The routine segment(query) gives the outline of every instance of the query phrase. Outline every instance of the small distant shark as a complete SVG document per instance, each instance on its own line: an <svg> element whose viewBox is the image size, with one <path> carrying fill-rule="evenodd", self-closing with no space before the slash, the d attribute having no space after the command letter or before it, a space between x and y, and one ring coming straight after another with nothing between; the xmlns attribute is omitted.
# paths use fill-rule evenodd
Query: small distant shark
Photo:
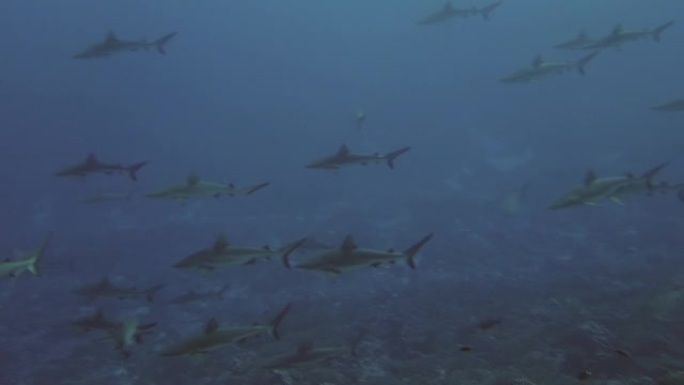
<svg viewBox="0 0 684 385"><path fill-rule="evenodd" d="M294 353L288 353L270 358L265 364L259 365L263 368L268 369L276 369L280 370L324 365L337 358L349 354L355 358L357 357L356 346L359 343L357 342L350 347L346 346L332 346L316 348L311 342L304 342L299 345Z"/></svg>
<svg viewBox="0 0 684 385"><path fill-rule="evenodd" d="M442 23L457 18L463 18L473 16L481 15L483 19L488 20L491 13L493 11L500 6L504 2L500 1L496 2L481 8L474 7L468 8L458 8L454 7L451 1L447 1L445 5L439 10L419 21L417 25L428 25Z"/></svg>
<svg viewBox="0 0 684 385"><path fill-rule="evenodd" d="M28 253L22 258L15 260L7 259L1 262L0 263L0 278L14 278L27 271L35 275L40 275L39 265L45 250L51 241L52 234L49 234L36 249Z"/></svg>
<svg viewBox="0 0 684 385"><path fill-rule="evenodd" d="M224 235L220 235L211 247L198 251L183 259L173 266L177 268L190 268L202 270L211 271L221 267L228 267L249 265L253 264L262 259L269 259L273 257L281 256L285 258L307 241L306 237L277 249L272 249L268 246L259 248L251 247L238 247L230 245Z"/></svg>
<svg viewBox="0 0 684 385"><path fill-rule="evenodd" d="M128 201L132 198L133 194L132 192L128 193L102 192L98 192L94 194L84 198L79 201L79 203L88 204L106 203L113 202Z"/></svg>
<svg viewBox="0 0 684 385"><path fill-rule="evenodd" d="M176 305L183 305L194 302L203 302L209 300L223 299L226 292L230 289L230 285L225 285L217 290L200 292L190 289L185 293L177 297L169 302Z"/></svg>
<svg viewBox="0 0 684 385"><path fill-rule="evenodd" d="M156 40L149 42L146 40L122 40L116 37L115 32L109 31L104 40L89 47L83 51L72 57L79 59L102 58L109 57L114 54L125 52L135 52L143 50L147 51L151 48L156 48L157 51L163 55L166 55L165 46L169 40L175 36L176 32L169 33Z"/></svg>
<svg viewBox="0 0 684 385"><path fill-rule="evenodd" d="M100 174L111 175L117 173L127 173L132 180L137 181L137 172L143 167L149 163L149 161L145 161L133 164L129 166L124 166L120 164L113 164L100 162L94 153L90 153L87 157L85 161L65 168L55 173L54 176L79 177L84 177L91 174Z"/></svg>
<svg viewBox="0 0 684 385"><path fill-rule="evenodd" d="M157 199L178 201L184 204L189 198L212 197L218 198L223 195L229 196L242 195L249 195L270 185L268 182L258 184L244 187L237 187L231 183L225 184L205 181L201 180L197 174L191 173L187 178L185 183L174 185L146 194L147 197Z"/></svg>
<svg viewBox="0 0 684 385"><path fill-rule="evenodd" d="M656 191L666 192L671 189L680 189L683 185L654 184L653 179L669 163L665 162L652 168L640 176L629 174L622 176L608 177L598 178L594 172L589 171L585 177L583 185L574 188L554 201L549 208L552 209L561 209L583 205L594 205L605 199L611 199L619 202L620 198L626 195L641 194L651 194Z"/></svg>
<svg viewBox="0 0 684 385"><path fill-rule="evenodd" d="M652 29L648 29L633 31L625 31L622 24L617 24L608 35L597 39L592 43L585 46L582 48L592 50L614 47L620 49L623 44L647 38L653 38L654 41L659 42L661 39L661 34L676 22L673 20Z"/></svg>
<svg viewBox="0 0 684 385"><path fill-rule="evenodd" d="M385 251L386 250L363 249L358 247L351 235L347 236L339 248L322 251L293 267L302 269L329 272L336 274L369 267L378 267L383 264L390 263L394 263L400 260L405 260L411 269L415 269L416 265L414 259L419 250L433 237L432 233L426 236L403 252L397 252L392 249ZM283 264L288 268L292 267L289 256L283 256Z"/></svg>
<svg viewBox="0 0 684 385"><path fill-rule="evenodd" d="M280 333L279 329L280 325L290 310L290 306L288 303L268 324L262 325L256 325L240 327L220 327L216 318L212 318L207 322L203 333L186 339L161 351L161 356L190 356L203 354L245 341L250 338L263 334L269 334L276 340L280 340Z"/></svg>
<svg viewBox="0 0 684 385"><path fill-rule="evenodd" d="M595 41L589 37L585 30L581 30L575 38L568 40L554 46L554 48L562 49L575 50L582 49L591 44Z"/></svg>
<svg viewBox="0 0 684 385"><path fill-rule="evenodd" d="M684 98L676 99L652 106L651 107L652 110L663 112L671 112L684 111Z"/></svg>
<svg viewBox="0 0 684 385"><path fill-rule="evenodd" d="M334 155L323 158L307 165L306 168L321 169L336 170L346 166L358 165L379 164L382 162L386 162L390 169L394 169L394 162L397 157L409 151L410 147L405 147L388 153L384 155L378 153L367 155L369 154L357 154L351 153L348 147L344 143Z"/></svg>
<svg viewBox="0 0 684 385"><path fill-rule="evenodd" d="M92 284L85 285L74 290L73 293L87 298L91 300L99 298L116 298L121 300L134 299L144 299L148 302L153 302L156 293L166 285L164 284L156 285L144 290L140 290L135 287L119 287L113 284L108 278L104 278L99 282Z"/></svg>
<svg viewBox="0 0 684 385"><path fill-rule="evenodd" d="M542 78L552 75L561 74L569 71L576 70L583 76L585 73L585 67L594 57L598 55L599 51L595 51L584 57L576 61L564 62L548 62L543 59L541 55L537 56L533 61L529 67L519 70L499 81L503 83L526 83L535 82Z"/></svg>

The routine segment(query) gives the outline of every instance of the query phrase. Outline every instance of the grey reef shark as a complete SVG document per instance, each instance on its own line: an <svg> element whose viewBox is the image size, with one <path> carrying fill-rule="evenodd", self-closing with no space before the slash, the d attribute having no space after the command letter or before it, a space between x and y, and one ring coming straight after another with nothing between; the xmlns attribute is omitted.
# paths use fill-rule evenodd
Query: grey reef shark
<svg viewBox="0 0 684 385"><path fill-rule="evenodd" d="M143 167L149 163L149 161L143 161L126 166L116 163L106 163L99 161L94 153L90 153L84 161L71 166L69 166L53 174L56 176L65 177L77 177L82 178L92 174L104 174L106 175L119 174L123 173L128 175L132 180L137 181L137 172Z"/></svg>
<svg viewBox="0 0 684 385"><path fill-rule="evenodd" d="M212 197L217 198L223 196L250 195L270 185L268 182L260 183L243 187L238 187L231 183L226 184L202 180L197 174L191 172L183 183L175 184L146 194L146 197L159 200L167 200L176 201L185 204L189 198L193 198Z"/></svg>
<svg viewBox="0 0 684 385"><path fill-rule="evenodd" d="M453 5L451 1L447 1L443 7L437 11L420 20L417 24L420 25L432 25L447 22L457 18L466 18L472 16L482 16L483 19L488 20L491 13L503 3L502 0L480 8L475 7L465 8L458 8Z"/></svg>
<svg viewBox="0 0 684 385"><path fill-rule="evenodd" d="M383 155L378 153L370 154L356 154L351 152L347 146L343 143L335 154L323 158L315 161L305 166L307 168L318 169L337 170L343 167L358 165L379 164L385 161L389 168L394 169L394 161L401 155L410 150L410 147L405 147L388 153Z"/></svg>
<svg viewBox="0 0 684 385"><path fill-rule="evenodd" d="M599 51L597 50L583 57L576 61L572 61L552 62L544 60L541 55L536 56L530 66L519 70L501 79L500 82L505 83L529 83L534 82L552 75L562 74L570 71L577 70L581 75L585 75L585 67L592 59L598 55Z"/></svg>
<svg viewBox="0 0 684 385"><path fill-rule="evenodd" d="M617 24L608 35L597 39L593 42L581 48L590 50L603 49L613 47L619 49L625 44L647 38L651 38L658 43L661 39L661 35L664 31L672 26L676 22L673 20L652 29L635 30L635 31L624 30L622 24Z"/></svg>
<svg viewBox="0 0 684 385"><path fill-rule="evenodd" d="M72 57L79 59L106 58L118 53L145 51L152 49L156 49L162 55L166 55L165 46L176 34L176 32L169 33L151 42L144 40L123 40L118 38L113 31L109 31L104 40L98 43L94 44Z"/></svg>

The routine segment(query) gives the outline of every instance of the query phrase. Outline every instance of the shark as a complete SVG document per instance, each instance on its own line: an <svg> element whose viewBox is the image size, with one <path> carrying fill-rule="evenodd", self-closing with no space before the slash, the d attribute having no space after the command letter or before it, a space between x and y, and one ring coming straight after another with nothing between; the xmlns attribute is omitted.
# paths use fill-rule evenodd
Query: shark
<svg viewBox="0 0 684 385"><path fill-rule="evenodd" d="M194 302L203 302L209 300L219 299L223 299L226 292L230 289L230 285L223 285L220 289L211 291L196 291L193 289L188 290L187 292L171 300L170 303L177 305L183 305Z"/></svg>
<svg viewBox="0 0 684 385"><path fill-rule="evenodd" d="M168 187L146 194L148 198L177 201L184 204L189 198L213 197L217 198L224 195L228 196L245 195L250 195L270 185L270 183L266 182L243 187L238 187L231 183L225 184L201 180L197 174L191 173L186 179L184 183L172 185Z"/></svg>
<svg viewBox="0 0 684 385"><path fill-rule="evenodd" d="M558 44L554 46L554 48L572 50L577 50L582 49L587 46L593 43L595 39L591 39L588 35L585 30L581 30L576 37Z"/></svg>
<svg viewBox="0 0 684 385"><path fill-rule="evenodd" d="M230 245L224 235L220 235L211 247L200 250L183 259L173 266L177 268L194 269L208 271L212 271L221 267L229 267L249 265L256 263L260 260L280 256L284 258L288 256L307 241L307 238L301 239L277 249L272 249L268 246L262 247L239 247Z"/></svg>
<svg viewBox="0 0 684 385"><path fill-rule="evenodd" d="M72 57L78 59L106 58L118 53L128 52L147 51L152 48L157 50L162 55L166 54L165 46L176 34L176 32L169 33L151 42L144 40L123 40L118 38L113 31L109 31L103 41L97 43L92 45L81 52Z"/></svg>
<svg viewBox="0 0 684 385"><path fill-rule="evenodd" d="M503 3L502 0L480 8L475 7L467 8L456 8L451 1L447 1L443 7L437 11L418 21L417 25L430 25L442 23L458 18L463 18L480 15L483 19L488 20L491 13Z"/></svg>
<svg viewBox="0 0 684 385"><path fill-rule="evenodd" d="M129 358L132 354L131 349L134 345L143 343L142 339L144 335L152 333L151 329L158 325L155 323L141 324L137 318L129 318L121 322L118 322L114 328L109 329L107 338L114 340L115 344L115 349L119 351L124 358Z"/></svg>
<svg viewBox="0 0 684 385"><path fill-rule="evenodd" d="M532 62L530 66L517 71L501 79L500 82L505 83L526 83L535 82L550 75L562 74L569 71L576 70L583 76L585 73L585 67L592 59L598 55L599 51L597 50L583 57L576 61L556 62L549 62L544 60L541 55L537 56Z"/></svg>
<svg viewBox="0 0 684 385"><path fill-rule="evenodd" d="M103 174L108 175L124 173L128 175L133 181L137 181L137 172L143 167L149 163L149 161L143 161L127 166L111 163L106 163L99 161L94 153L90 153L84 161L67 167L57 172L53 175L61 177L77 177L82 178L88 175L95 174Z"/></svg>
<svg viewBox="0 0 684 385"><path fill-rule="evenodd" d="M663 112L671 112L684 111L684 98L680 98L678 99L670 100L666 102L649 107L653 110Z"/></svg>
<svg viewBox="0 0 684 385"><path fill-rule="evenodd" d="M21 258L13 260L8 258L0 263L0 278L15 278L25 272L29 272L36 276L40 275L40 264L42 257L52 238L52 233L50 233L40 244L36 249L27 253Z"/></svg>
<svg viewBox="0 0 684 385"><path fill-rule="evenodd" d="M131 192L127 193L109 192L98 192L79 200L79 203L86 204L94 204L115 202L128 201L132 199L133 193Z"/></svg>
<svg viewBox="0 0 684 385"><path fill-rule="evenodd" d="M337 170L343 167L357 165L379 164L385 161L390 169L395 169L394 161L401 155L410 150L410 147L405 147L388 153L383 155L378 153L372 154L355 154L350 151L346 144L342 144L335 154L315 161L305 166L307 168L316 169Z"/></svg>
<svg viewBox="0 0 684 385"><path fill-rule="evenodd" d="M107 278L103 278L102 280L93 284L88 284L80 287L73 290L73 293L85 297L90 300L101 298L115 298L120 300L139 299L144 299L148 302L152 303L157 292L165 286L165 284L156 285L144 290L140 290L135 287L120 287L115 285Z"/></svg>
<svg viewBox="0 0 684 385"><path fill-rule="evenodd" d="M674 189L681 188L683 185L654 184L653 179L661 170L667 166L668 162L664 162L657 165L640 176L629 174L622 176L605 177L599 178L593 171L589 171L586 175L583 184L572 189L557 199L550 205L549 209L562 209L584 205L594 205L605 199L611 199L619 203L620 198L626 195L643 194L651 194L656 191L664 192L670 189Z"/></svg>
<svg viewBox="0 0 684 385"><path fill-rule="evenodd" d="M609 34L601 38L596 39L593 43L586 45L582 48L591 50L602 49L613 47L619 49L626 43L635 41L647 38L651 38L658 43L661 39L661 34L675 23L675 21L671 20L655 28L631 31L626 31L621 24L615 25Z"/></svg>
<svg viewBox="0 0 684 385"><path fill-rule="evenodd" d="M262 368L278 370L302 368L322 365L326 364L335 359L349 354L355 358L357 357L356 346L336 346L316 347L310 342L302 342L293 353L288 353L272 357L265 363L261 365Z"/></svg>
<svg viewBox="0 0 684 385"><path fill-rule="evenodd" d="M235 327L220 327L216 318L211 318L206 324L202 333L188 338L166 348L161 351L159 355L168 357L173 356L187 356L202 355L220 349L243 342L250 338L258 336L262 334L269 334L276 340L280 340L280 325L290 310L291 305L287 304L269 323L261 325L258 324L249 326Z"/></svg>
<svg viewBox="0 0 684 385"><path fill-rule="evenodd" d="M328 272L336 274L369 267L378 267L383 264L394 263L400 260L405 260L411 269L416 269L415 257L419 250L434 236L431 232L409 248L402 252L397 252L392 249L386 250L380 250L364 248L359 248L351 235L347 236L342 243L339 248L322 251L293 267L307 270ZM283 256L283 263L288 268L292 268L293 266L288 256Z"/></svg>

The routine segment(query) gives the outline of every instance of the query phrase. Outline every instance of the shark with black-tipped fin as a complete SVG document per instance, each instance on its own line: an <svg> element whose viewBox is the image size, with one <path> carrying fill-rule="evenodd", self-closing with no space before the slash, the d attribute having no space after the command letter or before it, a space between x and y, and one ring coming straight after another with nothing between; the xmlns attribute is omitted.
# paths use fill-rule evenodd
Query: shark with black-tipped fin
<svg viewBox="0 0 684 385"><path fill-rule="evenodd" d="M621 198L627 195L633 195L637 194L650 195L656 192L666 192L673 189L679 189L684 187L684 184L672 185L665 183L656 184L653 180L660 172L664 168L668 165L668 162L663 162L639 176L628 174L623 176L603 177L599 178L593 171L589 171L585 176L583 184L572 189L557 199L550 205L549 209L561 209L585 205L595 205L606 199L610 199L621 204Z"/></svg>
<svg viewBox="0 0 684 385"><path fill-rule="evenodd" d="M392 249L386 250L380 250L363 248L359 248L351 235L347 236L339 248L322 251L300 263L297 263L294 267L301 269L328 272L336 274L371 267L378 267L384 264L392 264L398 261L405 260L411 269L416 269L415 257L418 252L433 236L432 232L401 253ZM288 255L283 257L283 263L288 268L293 267Z"/></svg>
<svg viewBox="0 0 684 385"><path fill-rule="evenodd" d="M301 239L277 249L273 249L267 246L263 247L240 247L229 244L225 236L221 234L211 247L200 250L184 258L173 266L177 268L212 271L218 268L251 265L256 263L261 260L279 256L285 258L306 242L307 238Z"/></svg>
<svg viewBox="0 0 684 385"><path fill-rule="evenodd" d="M491 13L503 3L502 1L498 1L489 5L479 8L478 7L462 8L455 7L451 1L447 1L443 7L437 11L420 20L417 25L429 25L443 23L458 18L466 18L472 16L482 16L483 19L488 20Z"/></svg>
<svg viewBox="0 0 684 385"><path fill-rule="evenodd" d="M87 48L72 57L79 59L104 58L112 56L114 54L127 52L148 51L155 48L162 56L166 54L165 45L176 35L175 31L150 42L146 40L123 40L118 38L113 31L109 31L104 40Z"/></svg>
<svg viewBox="0 0 684 385"><path fill-rule="evenodd" d="M190 356L206 354L213 351L243 342L251 338L264 334L269 334L276 340L280 340L280 326L290 309L290 304L288 304L267 324L238 327L220 327L216 318L211 318L207 323L204 329L203 333L188 338L161 351L160 356Z"/></svg>
<svg viewBox="0 0 684 385"><path fill-rule="evenodd" d="M530 66L517 71L501 79L500 82L505 83L526 83L535 82L543 78L553 75L562 74L570 71L577 70L581 75L585 75L585 67L592 59L598 55L599 51L595 51L583 57L576 61L554 62L550 62L543 59L541 55L535 57Z"/></svg>
<svg viewBox="0 0 684 385"><path fill-rule="evenodd" d="M655 28L631 31L625 30L621 24L617 24L608 35L597 39L592 43L584 46L583 48L591 50L602 49L613 47L619 49L625 44L631 42L643 39L651 38L658 43L661 39L661 34L675 23L675 21L671 20Z"/></svg>
<svg viewBox="0 0 684 385"><path fill-rule="evenodd" d="M92 174L103 174L108 175L126 173L132 180L137 181L137 172L143 167L149 163L149 161L143 161L127 166L116 163L107 163L99 161L94 153L90 153L84 161L71 166L69 166L55 173L54 176L65 177L77 177L82 178Z"/></svg>
<svg viewBox="0 0 684 385"><path fill-rule="evenodd" d="M115 298L121 300L140 299L144 299L148 302L152 303L157 292L163 288L166 284L159 284L146 289L141 290L136 287L122 287L114 285L108 278L104 278L100 281L95 283L82 286L73 290L73 293L84 297L90 300L101 298Z"/></svg>
<svg viewBox="0 0 684 385"><path fill-rule="evenodd" d="M334 155L328 156L308 164L306 168L318 169L337 170L343 167L358 165L365 166L371 164L378 164L385 162L389 168L394 169L394 161L401 155L410 150L410 147L406 147L384 154L377 153L373 154L353 154L345 144L343 144Z"/></svg>
<svg viewBox="0 0 684 385"><path fill-rule="evenodd" d="M146 194L148 198L177 201L183 203L187 202L187 200L191 198L212 197L216 198L223 196L250 195L270 185L268 182L260 183L243 187L239 187L231 183L226 184L214 182L204 181L196 173L191 173L187 178L185 183L177 184Z"/></svg>

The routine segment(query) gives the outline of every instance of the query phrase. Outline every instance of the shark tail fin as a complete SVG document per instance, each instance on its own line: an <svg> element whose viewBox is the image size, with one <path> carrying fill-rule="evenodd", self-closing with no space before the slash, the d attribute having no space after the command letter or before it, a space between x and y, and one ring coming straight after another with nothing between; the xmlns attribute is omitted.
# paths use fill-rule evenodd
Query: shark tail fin
<svg viewBox="0 0 684 385"><path fill-rule="evenodd" d="M167 42L177 34L177 32L173 32L166 35L165 35L158 39L153 43L156 48L162 55L166 55L165 46Z"/></svg>
<svg viewBox="0 0 684 385"><path fill-rule="evenodd" d="M664 31L674 24L676 22L673 20L670 21L654 29L652 32L653 39L658 42L660 41L662 32Z"/></svg>
<svg viewBox="0 0 684 385"><path fill-rule="evenodd" d="M309 239L307 238L303 238L287 245L286 245L279 249L283 254L282 259L286 267L288 268L292 267L290 265L289 258L290 254L294 252L294 251L305 243Z"/></svg>
<svg viewBox="0 0 684 385"><path fill-rule="evenodd" d="M432 238L434 234L430 233L415 244L403 252L406 256L408 265L412 269L416 268L415 260L415 256L422 247Z"/></svg>
<svg viewBox="0 0 684 385"><path fill-rule="evenodd" d="M669 164L669 161L667 161L659 164L647 171L642 175L642 178L645 179L647 186L652 190L653 188L652 179L664 168Z"/></svg>
<svg viewBox="0 0 684 385"><path fill-rule="evenodd" d="M600 50L597 50L583 57L579 60L577 62L577 68L579 72L581 75L585 75L586 71L585 70L586 65L595 57L599 54Z"/></svg>
<svg viewBox="0 0 684 385"><path fill-rule="evenodd" d="M245 195L250 195L257 191L262 189L270 185L270 183L269 182L265 182L256 185L249 188L245 191Z"/></svg>
<svg viewBox="0 0 684 385"><path fill-rule="evenodd" d="M280 325L290 310L291 304L288 303L268 324L269 328L269 334L276 340L280 340Z"/></svg>
<svg viewBox="0 0 684 385"><path fill-rule="evenodd" d="M161 284L153 286L145 291L145 297L148 302L151 303L154 301L154 297L159 290L160 290L167 285L165 284Z"/></svg>
<svg viewBox="0 0 684 385"><path fill-rule="evenodd" d="M394 169L394 160L401 155L410 150L410 147L405 147L398 150L389 153L385 155L389 168Z"/></svg>
<svg viewBox="0 0 684 385"><path fill-rule="evenodd" d="M49 244L52 237L52 233L50 233L42 242L36 250L32 254L30 258L30 263L27 267L28 271L35 275L39 276L40 274L39 264L42 258L43 253Z"/></svg>
<svg viewBox="0 0 684 385"><path fill-rule="evenodd" d="M491 12L492 12L502 4L502 1L498 1L482 8L480 12L484 20L489 20Z"/></svg>
<svg viewBox="0 0 684 385"><path fill-rule="evenodd" d="M137 181L137 172L143 167L149 163L149 161L144 161L132 165L127 168L128 173L130 178L135 181Z"/></svg>

